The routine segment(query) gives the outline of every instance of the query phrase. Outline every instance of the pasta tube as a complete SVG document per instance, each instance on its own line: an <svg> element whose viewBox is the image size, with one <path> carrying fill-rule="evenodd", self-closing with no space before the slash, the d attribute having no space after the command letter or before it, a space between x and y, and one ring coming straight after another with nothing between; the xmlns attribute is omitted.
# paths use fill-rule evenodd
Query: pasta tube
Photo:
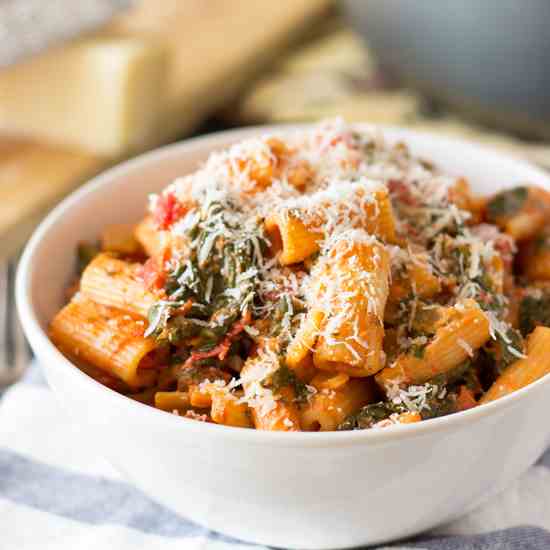
<svg viewBox="0 0 550 550"><path fill-rule="evenodd" d="M321 328L325 315L323 311L319 309L312 309L307 314L293 339L287 347L286 356L286 365L293 369L297 369L301 366L311 353Z"/></svg>
<svg viewBox="0 0 550 550"><path fill-rule="evenodd" d="M300 410L300 422L303 430L310 431L327 431L334 430L351 414L355 413L363 406L375 400L375 392L374 385L371 379L353 379L341 374L336 376L344 376L348 379L341 385L330 387L330 377L337 378L333 375L323 373L319 381L319 375L310 383L318 390Z"/></svg>
<svg viewBox="0 0 550 550"><path fill-rule="evenodd" d="M390 270L389 255L384 246L361 230L356 230L338 239L329 249L312 274L313 286L309 301L321 307L325 314L325 319L315 347L313 356L315 367L325 370L344 372L352 376L369 376L379 371L383 365L382 343L384 334L383 322L384 310L388 293L388 282Z"/></svg>
<svg viewBox="0 0 550 550"><path fill-rule="evenodd" d="M101 249L104 251L118 253L124 255L137 255L140 251L140 245L134 236L135 226L131 224L114 224L106 227L103 231L101 237Z"/></svg>
<svg viewBox="0 0 550 550"><path fill-rule="evenodd" d="M537 237L526 246L521 255L522 257L524 270L528 278L533 281L550 281L550 234L547 229L543 234Z"/></svg>
<svg viewBox="0 0 550 550"><path fill-rule="evenodd" d="M240 400L237 396L230 392L223 382L219 384L215 382L206 382L190 389L191 405L201 408L211 408L210 415L212 420L216 423L231 426L248 428L252 427L252 421L249 409L246 403Z"/></svg>
<svg viewBox="0 0 550 550"><path fill-rule="evenodd" d="M502 374L498 377L480 401L480 403L487 403L520 389L550 373L550 328L539 326L528 336L526 344L527 352L526 357L515 362L504 370Z"/></svg>
<svg viewBox="0 0 550 550"><path fill-rule="evenodd" d="M83 273L80 286L81 292L90 299L105 306L113 307L146 317L150 308L156 301L155 295L146 289L144 283L139 277L140 264L129 263L104 253L96 256Z"/></svg>
<svg viewBox="0 0 550 550"><path fill-rule="evenodd" d="M162 234L163 232L158 230L154 223L152 216L147 216L135 227L134 232L135 238L142 247L147 255L150 257L156 257L161 255L163 250Z"/></svg>
<svg viewBox="0 0 550 550"><path fill-rule="evenodd" d="M478 197L473 194L467 180L463 178L459 178L453 186L449 188L448 194L449 202L457 206L457 207L470 213L470 216L466 222L470 225L478 224L482 221L486 200L484 197Z"/></svg>
<svg viewBox="0 0 550 550"><path fill-rule="evenodd" d="M487 204L487 216L489 220L497 225L518 241L526 240L535 237L545 224L550 212L550 193L542 188L531 186L524 186L502 191L493 197Z"/></svg>
<svg viewBox="0 0 550 550"><path fill-rule="evenodd" d="M256 429L275 431L300 431L300 421L298 407L294 401L296 396L292 387L280 387L275 391L269 387L269 377L275 373L280 367L279 359L275 352L268 350L264 350L256 358L248 359L241 372L241 380L243 385L245 398L251 410L253 422Z"/></svg>
<svg viewBox="0 0 550 550"><path fill-rule="evenodd" d="M275 214L266 219L265 225L266 233L272 241L280 241L282 249L279 259L280 265L288 265L300 262L304 260L319 250L319 242L324 237L322 232L306 225L298 216L298 214L288 211Z"/></svg>
<svg viewBox="0 0 550 550"><path fill-rule="evenodd" d="M172 391L161 392L157 391L154 395L154 406L162 410L170 412L176 411L183 414L190 408L190 401L188 392Z"/></svg>
<svg viewBox="0 0 550 550"><path fill-rule="evenodd" d="M433 297L441 291L441 283L439 278L434 274L425 254L416 255L410 254L404 266L400 264L399 269L393 271L391 281L385 314L385 321L388 323L394 323L398 322L401 302L411 296L415 296L419 298L426 299Z"/></svg>
<svg viewBox="0 0 550 550"><path fill-rule="evenodd" d="M362 183L339 182L325 191L321 191L308 198L307 202L301 203L281 209L265 220L265 229L271 239L282 244L282 250L279 260L283 266L301 262L319 250L319 242L328 236L340 225L348 225L354 228L362 229L388 242L396 241L394 218L390 199L386 188Z"/></svg>
<svg viewBox="0 0 550 550"><path fill-rule="evenodd" d="M409 353L400 355L392 365L383 369L376 377L377 383L384 389L397 384L422 384L439 374L444 373L455 367L473 355L474 351L483 345L490 337L490 324L488 318L475 301L471 300L464 300L448 310L445 324L438 328L432 341L418 354Z"/></svg>
<svg viewBox="0 0 550 550"><path fill-rule="evenodd" d="M531 257L527 266L526 275L532 280L539 280L550 281L550 250L545 250L543 251L538 251Z"/></svg>
<svg viewBox="0 0 550 550"><path fill-rule="evenodd" d="M77 293L69 304L56 315L50 326L50 335L53 342L65 353L73 358L87 362L105 371L135 388L150 385L156 377L156 372L152 369L139 369L140 363L155 347L154 341L143 337L146 322L121 310L95 303L81 293Z"/></svg>

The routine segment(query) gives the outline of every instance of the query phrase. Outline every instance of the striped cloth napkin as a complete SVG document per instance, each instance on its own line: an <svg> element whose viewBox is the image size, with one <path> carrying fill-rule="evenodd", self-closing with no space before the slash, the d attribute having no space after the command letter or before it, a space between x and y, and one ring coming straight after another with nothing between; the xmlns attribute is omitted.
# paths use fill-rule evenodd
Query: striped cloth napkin
<svg viewBox="0 0 550 550"><path fill-rule="evenodd" d="M188 521L152 500L120 478L110 465L100 458L100 450L92 448L86 438L63 412L48 387L38 366L33 364L22 381L7 391L0 400L0 549L5 550L115 549L120 550L160 549L173 550L240 550L254 546L216 534ZM514 549L548 550L550 546L550 450L524 476L502 491L497 497L461 519L416 538L380 548L453 550Z"/></svg>

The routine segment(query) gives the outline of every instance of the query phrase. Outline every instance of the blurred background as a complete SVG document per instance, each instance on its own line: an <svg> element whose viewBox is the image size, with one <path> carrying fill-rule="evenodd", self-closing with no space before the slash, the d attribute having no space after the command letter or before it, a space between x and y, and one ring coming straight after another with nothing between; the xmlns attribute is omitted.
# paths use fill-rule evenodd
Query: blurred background
<svg viewBox="0 0 550 550"><path fill-rule="evenodd" d="M0 0L0 375L8 369L11 374L0 376L0 385L16 377L28 360L28 352L16 320L12 289L18 254L35 225L60 199L90 177L113 164L147 150L193 135L244 125L300 122L341 115L346 120L408 126L485 142L550 169L550 32L550 1L493 0L452 2L401 0L277 0Z"/></svg>

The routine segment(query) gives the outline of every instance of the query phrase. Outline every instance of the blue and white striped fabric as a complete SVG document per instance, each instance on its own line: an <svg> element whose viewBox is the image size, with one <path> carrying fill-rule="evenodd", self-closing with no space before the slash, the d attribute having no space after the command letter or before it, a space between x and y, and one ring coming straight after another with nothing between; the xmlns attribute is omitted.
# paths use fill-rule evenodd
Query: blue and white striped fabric
<svg viewBox="0 0 550 550"><path fill-rule="evenodd" d="M252 546L211 532L174 514L120 479L118 475L99 455L96 449L87 446L85 439L67 416L63 414L37 366L32 366L22 382L7 391L0 400L0 550L126 549L241 550ZM399 549L477 550L488 549L550 549L550 451L519 480L493 500L460 520L412 540L383 547Z"/></svg>

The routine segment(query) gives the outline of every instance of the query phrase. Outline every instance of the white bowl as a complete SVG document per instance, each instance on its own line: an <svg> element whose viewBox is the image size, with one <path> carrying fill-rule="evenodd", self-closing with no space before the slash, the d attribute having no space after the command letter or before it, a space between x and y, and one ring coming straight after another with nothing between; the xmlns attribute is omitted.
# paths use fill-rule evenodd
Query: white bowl
<svg viewBox="0 0 550 550"><path fill-rule="evenodd" d="M212 151L247 136L273 129L257 128L217 134L172 145L131 160L102 174L70 196L49 214L31 239L22 258L17 279L17 303L25 332L65 410L80 424L82 436L93 440L97 448L123 475L150 496L184 516L211 529L247 541L279 547L321 549L379 543L416 534L465 513L498 488L516 478L540 456L549 441L550 376L491 404L442 418L381 430L323 433L277 433L231 428L188 420L145 406L107 389L80 371L51 344L46 333L48 322L63 304L63 292L73 273L76 242L96 238L105 224L140 220L144 212L147 195L164 187L175 177L192 171ZM550 189L550 177L534 167L468 143L405 130L386 129L388 140L404 139L414 152L434 161L447 172L468 177L476 191L485 194L523 182L530 182Z"/></svg>

